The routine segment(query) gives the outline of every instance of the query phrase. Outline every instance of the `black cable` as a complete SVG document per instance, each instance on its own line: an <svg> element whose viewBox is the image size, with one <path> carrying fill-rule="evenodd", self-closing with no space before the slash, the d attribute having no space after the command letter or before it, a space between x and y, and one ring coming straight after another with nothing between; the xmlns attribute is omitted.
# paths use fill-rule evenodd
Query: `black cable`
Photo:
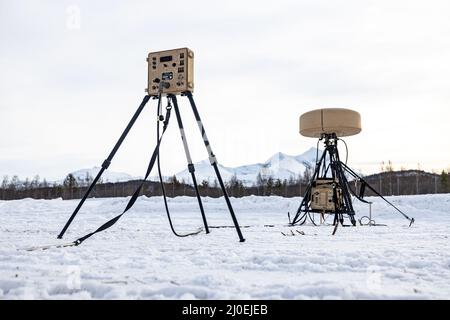
<svg viewBox="0 0 450 320"><path fill-rule="evenodd" d="M308 216L309 220L313 223L314 226L318 226L317 225L315 222L314 217L314 213L311 217L311 213L313 212L308 211Z"/></svg>
<svg viewBox="0 0 450 320"><path fill-rule="evenodd" d="M202 230L201 228L199 231L185 234L180 234L176 232L173 225L168 206L167 198L163 180L162 175L160 161L160 152L158 152L157 159L157 166L159 178L160 183L162 191L164 203L167 216L171 230L175 236L180 237L185 237L199 234ZM159 101L157 111L157 139L159 142L160 130L160 122L161 120L160 115L161 115L160 111L160 107L161 105ZM168 104L166 108L168 109L172 107L170 103L170 100L168 98ZM166 122L169 119L165 119Z"/></svg>
<svg viewBox="0 0 450 320"><path fill-rule="evenodd" d="M132 208L138 198L143 187L146 181L149 176L154 165L156 161L157 156L162 139L163 136L167 128L168 120L170 116L170 110L167 110L166 119L161 136L158 140L148 165L146 173L143 179L137 188L128 202L126 207L122 213L103 224L96 230L76 240L70 244L63 245L65 246L77 246L95 234L109 228L115 224L128 210Z"/></svg>

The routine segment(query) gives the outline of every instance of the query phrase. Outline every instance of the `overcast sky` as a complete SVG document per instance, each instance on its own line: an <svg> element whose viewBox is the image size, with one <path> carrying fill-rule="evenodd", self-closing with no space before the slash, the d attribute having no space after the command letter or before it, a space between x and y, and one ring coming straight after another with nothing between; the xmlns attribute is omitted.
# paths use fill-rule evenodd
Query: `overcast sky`
<svg viewBox="0 0 450 320"><path fill-rule="evenodd" d="M101 165L144 96L147 75L145 58L149 52L187 46L195 52L195 98L214 151L223 165L233 166L264 161L277 151L293 155L299 154L316 145L316 140L299 136L298 119L303 112L322 107L347 107L361 112L363 131L359 135L347 138L350 166L367 173L377 171L381 162L391 160L395 167L438 169L450 168L449 128L450 117L450 1L361 1L283 1L50 1L0 0L0 174L17 174L22 178L38 174L49 179L60 179L70 171ZM143 175L155 141L155 101L147 107L113 162L111 170ZM174 118L162 147L163 171L167 174L181 171L187 166ZM188 139L195 162L208 157L187 102L184 98L180 101Z"/></svg>

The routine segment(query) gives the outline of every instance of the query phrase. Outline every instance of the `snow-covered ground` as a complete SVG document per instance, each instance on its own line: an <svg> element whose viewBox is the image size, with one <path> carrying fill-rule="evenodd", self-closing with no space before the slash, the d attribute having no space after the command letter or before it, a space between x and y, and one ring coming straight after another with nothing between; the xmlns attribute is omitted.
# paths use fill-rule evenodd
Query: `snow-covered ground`
<svg viewBox="0 0 450 320"><path fill-rule="evenodd" d="M87 240L80 247L54 248L44 251L26 251L22 249L32 246L63 242L74 239L96 228L107 219L120 212L126 204L127 198L101 199L90 199L75 220L63 241L54 239L76 205L78 201L40 200L0 201L0 299L42 298L47 299L71 298L92 299L138 298L145 299L370 299L450 299L450 195L425 195L425 196L391 197L392 201L417 221L410 229L407 221L378 198L374 199L373 211L376 223L386 223L387 227L371 227L339 228L335 236L331 236L332 226L315 226L282 227L287 221L287 210L294 212L301 198L287 199L276 197L249 197L232 200L240 223L251 227L242 229L247 242L239 243L234 229L213 229L210 235L202 234L187 238L177 238L171 234L163 208L162 199L141 197L133 208L112 228ZM176 228L179 232L193 230L202 225L195 198L179 197L169 200ZM232 225L223 199L203 198L210 225ZM303 231L306 235L283 236L280 231L289 233L289 229ZM368 209L364 204L355 203L359 216L366 214ZM263 224L277 224L272 228L263 228Z"/></svg>

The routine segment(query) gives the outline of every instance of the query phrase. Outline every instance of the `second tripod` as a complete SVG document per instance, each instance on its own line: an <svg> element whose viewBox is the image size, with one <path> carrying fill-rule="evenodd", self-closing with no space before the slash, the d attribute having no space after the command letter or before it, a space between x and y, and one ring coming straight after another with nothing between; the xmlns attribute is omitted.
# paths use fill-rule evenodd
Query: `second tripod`
<svg viewBox="0 0 450 320"><path fill-rule="evenodd" d="M339 224L344 225L344 218L346 215L354 227L356 224L355 213L352 202L352 195L360 201L370 205L372 203L364 199L366 187L370 190L377 196L381 198L410 222L409 227L414 223L414 218L409 217L392 203L383 196L359 175L340 160L337 144L338 140L345 141L338 138L335 133L328 134L324 132L319 139L324 141L325 148L320 158L316 162L315 170L304 195L301 203L294 218L289 220L290 225L301 224L305 224L308 218L315 226L316 224L311 214L319 213L323 219L325 214L334 214L334 234ZM360 184L359 192L351 188L346 175L347 174ZM369 224L375 225L372 219L370 210ZM360 224L363 224L360 219Z"/></svg>
<svg viewBox="0 0 450 320"><path fill-rule="evenodd" d="M304 224L308 218L314 225L316 224L310 213L320 213L322 218L324 214L334 214L334 226L341 222L342 226L344 222L344 215L347 215L352 225L356 226L355 213L353 208L349 186L339 155L337 144L338 139L336 134L323 134L320 140L324 140L325 148L320 158L316 163L315 170L307 188L299 208L294 218L291 222L292 226L298 223Z"/></svg>

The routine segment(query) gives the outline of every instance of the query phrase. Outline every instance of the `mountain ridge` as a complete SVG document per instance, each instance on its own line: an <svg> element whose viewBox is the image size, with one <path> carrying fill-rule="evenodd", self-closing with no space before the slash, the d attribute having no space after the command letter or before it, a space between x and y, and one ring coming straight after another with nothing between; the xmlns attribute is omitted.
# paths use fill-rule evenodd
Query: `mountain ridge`
<svg viewBox="0 0 450 320"><path fill-rule="evenodd" d="M316 158L317 149L313 147L299 155L291 155L281 152L277 152L270 157L266 161L251 164L247 164L235 167L228 167L219 163L219 169L224 181L228 181L235 176L244 183L244 185L249 186L256 183L259 174L262 178L270 177L281 180L295 178L307 169L313 168ZM205 180L212 184L216 178L214 171L207 158L198 162L194 163L196 177L199 184ZM123 182L142 179L142 177L136 177L126 173L110 171L106 170L102 177L102 182ZM77 170L70 173L80 182L85 182L90 178L94 178L99 171L101 167L95 167ZM187 168L175 174L178 180L188 183L192 183L191 176ZM150 177L150 180L158 180L157 177ZM318 152L320 157L321 151ZM166 180L169 176L164 177Z"/></svg>
<svg viewBox="0 0 450 320"><path fill-rule="evenodd" d="M234 175L246 185L250 185L256 183L258 175L262 177L270 177L283 180L303 174L305 170L313 167L315 163L317 151L319 155L322 153L313 147L301 154L294 156L286 154L282 152L278 152L268 158L265 162L250 164L234 167L226 167L220 164L219 165L223 180L229 181ZM216 179L214 172L208 160L203 160L194 164L197 180L200 182L205 180L211 183ZM188 183L192 183L190 173L186 169L175 174L178 180L183 180Z"/></svg>

